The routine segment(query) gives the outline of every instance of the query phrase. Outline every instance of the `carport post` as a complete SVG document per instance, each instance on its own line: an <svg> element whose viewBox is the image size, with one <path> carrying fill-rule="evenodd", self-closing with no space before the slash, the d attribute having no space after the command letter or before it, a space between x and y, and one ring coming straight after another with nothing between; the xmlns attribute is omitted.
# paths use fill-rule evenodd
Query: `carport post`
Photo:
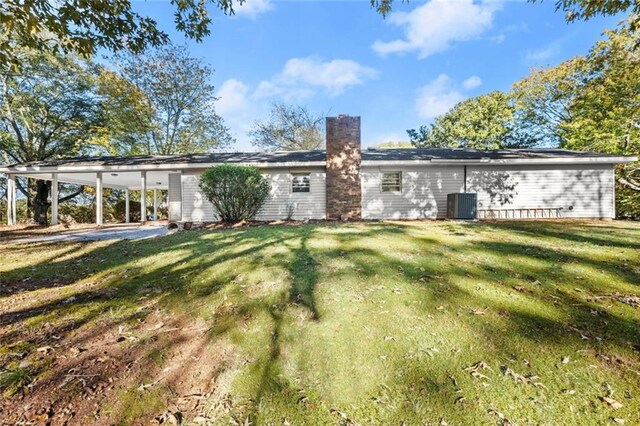
<svg viewBox="0 0 640 426"><path fill-rule="evenodd" d="M99 227L103 224L103 190L102 173L97 171L96 176L96 223Z"/></svg>
<svg viewBox="0 0 640 426"><path fill-rule="evenodd" d="M129 223L130 221L130 193L128 188L126 189L125 190L125 223Z"/></svg>
<svg viewBox="0 0 640 426"><path fill-rule="evenodd" d="M51 197L51 225L58 225L58 174L53 172L52 176Z"/></svg>
<svg viewBox="0 0 640 426"><path fill-rule="evenodd" d="M141 174L141 192L140 196L141 216L141 221L143 224L146 220L146 212L147 208L146 203L146 192L147 188L146 171L142 171Z"/></svg>
<svg viewBox="0 0 640 426"><path fill-rule="evenodd" d="M157 189L154 189L153 192L153 206L154 216L154 220L158 220L157 215L158 202L157 201Z"/></svg>
<svg viewBox="0 0 640 426"><path fill-rule="evenodd" d="M15 176L11 174L7 174L7 225L11 226L16 224L16 189Z"/></svg>

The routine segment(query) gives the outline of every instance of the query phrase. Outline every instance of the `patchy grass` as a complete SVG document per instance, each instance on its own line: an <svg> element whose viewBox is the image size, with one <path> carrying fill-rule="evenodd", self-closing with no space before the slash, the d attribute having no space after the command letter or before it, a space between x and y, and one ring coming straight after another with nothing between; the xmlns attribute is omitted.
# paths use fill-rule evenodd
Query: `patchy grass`
<svg viewBox="0 0 640 426"><path fill-rule="evenodd" d="M0 416L11 422L45 416L55 423L70 419L101 424L183 420L187 422L274 424L436 424L444 420L450 424L604 424L621 418L631 425L640 422L640 224L625 222L506 222L492 223L404 222L245 228L221 231L190 231L152 240L129 242L4 244L0 249L0 366L24 391L0 401Z"/></svg>

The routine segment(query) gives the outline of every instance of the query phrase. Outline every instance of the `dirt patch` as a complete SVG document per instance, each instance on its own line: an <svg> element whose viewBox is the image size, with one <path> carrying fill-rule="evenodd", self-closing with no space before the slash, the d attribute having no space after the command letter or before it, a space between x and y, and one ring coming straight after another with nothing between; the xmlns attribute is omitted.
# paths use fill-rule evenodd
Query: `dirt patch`
<svg viewBox="0 0 640 426"><path fill-rule="evenodd" d="M119 422L130 424L148 424L153 420L172 415L187 418L197 417L210 404L204 404L216 395L216 380L230 363L233 351L225 344L212 340L209 328L203 322L157 309L145 316L135 319L131 325L104 320L74 329L37 330L30 334L22 329L20 341L11 344L2 361L4 369L20 367L29 373L23 386L12 396L0 399L0 425L28 424L88 424L107 425Z"/></svg>

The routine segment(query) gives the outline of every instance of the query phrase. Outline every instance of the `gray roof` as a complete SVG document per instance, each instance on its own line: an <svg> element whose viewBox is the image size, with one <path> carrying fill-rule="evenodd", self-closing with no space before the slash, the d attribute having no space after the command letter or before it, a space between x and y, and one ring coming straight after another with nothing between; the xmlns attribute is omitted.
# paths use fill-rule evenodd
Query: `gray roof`
<svg viewBox="0 0 640 426"><path fill-rule="evenodd" d="M573 158L587 158L620 157L619 155L558 149L517 149L483 150L455 148L443 148L421 149L370 149L363 151L363 159L371 161L388 161L445 159L450 160L469 160L492 159L539 159L562 158L568 159Z"/></svg>
<svg viewBox="0 0 640 426"><path fill-rule="evenodd" d="M318 162L325 161L326 153L323 149L307 151L274 152L268 153L249 152L245 153L220 153L202 154L125 156L90 156L67 158L20 164L24 166L50 167L65 166L129 166L171 164L249 163L275 163ZM362 159L368 161L404 161L441 159L454 160L507 159L549 159L553 158L566 159L620 157L620 155L553 149L531 149L497 150L483 151L471 149L453 149L440 148L436 149L363 149L362 154Z"/></svg>

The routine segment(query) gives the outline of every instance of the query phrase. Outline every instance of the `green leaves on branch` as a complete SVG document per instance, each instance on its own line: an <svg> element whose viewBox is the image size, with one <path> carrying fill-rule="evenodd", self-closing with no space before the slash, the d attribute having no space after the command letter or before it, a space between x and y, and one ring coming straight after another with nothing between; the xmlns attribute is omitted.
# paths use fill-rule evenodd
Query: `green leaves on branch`
<svg viewBox="0 0 640 426"><path fill-rule="evenodd" d="M0 5L0 64L7 64L15 70L19 69L21 63L14 53L16 46L32 48L42 52L63 53L75 53L87 58L91 57L101 48L115 52L123 50L139 53L150 47L158 47L170 41L168 35L159 28L155 20L134 12L130 0L97 0L93 1L73 0L61 0L57 1L45 0L1 0ZM175 6L174 19L177 29L190 38L200 41L210 33L211 18L207 6L211 3L225 14L234 14L233 5L243 4L244 0L172 0L171 3Z"/></svg>
<svg viewBox="0 0 640 426"><path fill-rule="evenodd" d="M189 56L187 48L168 44L162 48L143 54L128 54L119 57L118 66L120 75L127 82L122 84L108 75L104 75L102 91L109 94L115 109L109 116L117 123L126 125L121 129L115 128L111 147L114 154L159 154L164 155L208 152L228 146L233 140L221 117L215 111L215 89L211 82L212 70L200 59Z"/></svg>
<svg viewBox="0 0 640 426"><path fill-rule="evenodd" d="M533 141L520 131L517 121L519 117L507 95L499 91L495 91L488 94L468 99L459 103L444 115L437 117L434 123L429 126L422 126L417 130L411 129L407 131L413 146L424 148L441 148L445 147L478 149L482 150L508 148L521 148L530 146Z"/></svg>
<svg viewBox="0 0 640 426"><path fill-rule="evenodd" d="M264 204L270 192L270 184L257 167L225 164L206 169L200 179L200 187L208 200L212 203L220 220L230 223L254 219Z"/></svg>

